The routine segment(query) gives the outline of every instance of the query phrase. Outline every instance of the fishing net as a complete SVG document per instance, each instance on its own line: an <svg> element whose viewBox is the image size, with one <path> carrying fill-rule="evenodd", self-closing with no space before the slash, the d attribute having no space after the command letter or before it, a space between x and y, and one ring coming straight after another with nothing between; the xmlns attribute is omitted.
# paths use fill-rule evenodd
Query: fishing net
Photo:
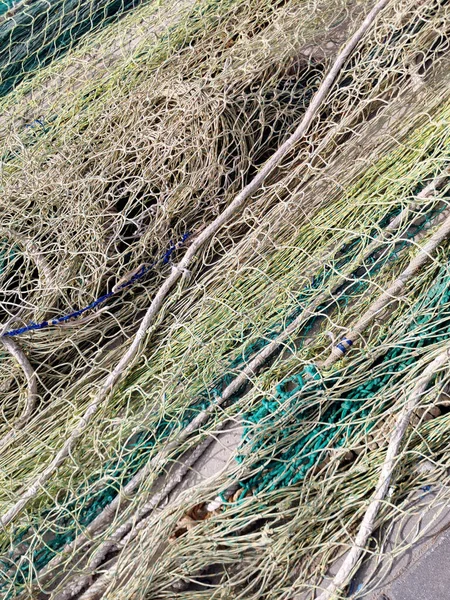
<svg viewBox="0 0 450 600"><path fill-rule="evenodd" d="M243 207L203 244L164 302L142 339L137 355L110 390L103 387L132 345L146 311L197 240L296 129L342 46L364 18L371 5L349 1L248 0L160 2L25 2L0 3L1 205L0 242L0 484L0 589L3 598L313 598L334 560L348 550L377 481L395 416L420 380L424 368L448 345L450 307L447 235L440 240L426 262L352 340L348 333L403 273L448 218L450 127L450 102L448 69L449 7L445 1L392 0L350 56L308 130ZM448 496L448 372L438 370L413 415L396 469L394 484L378 518L375 545L382 556L383 537L401 513L418 510L411 497L421 485L437 485L439 503ZM240 439L225 469L182 491L208 444L220 445L223 431L236 431ZM415 469L422 456L435 466L426 472ZM274 353L267 350L284 335Z"/></svg>

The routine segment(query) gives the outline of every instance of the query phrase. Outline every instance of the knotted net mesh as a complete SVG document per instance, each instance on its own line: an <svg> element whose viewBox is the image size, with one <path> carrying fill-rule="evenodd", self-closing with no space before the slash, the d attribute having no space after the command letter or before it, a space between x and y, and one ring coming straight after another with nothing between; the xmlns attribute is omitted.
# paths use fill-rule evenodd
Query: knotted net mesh
<svg viewBox="0 0 450 600"><path fill-rule="evenodd" d="M199 238L294 132L344 44L372 6L351 1L248 0L157 2L25 2L0 4L0 133L1 137L0 312L1 334L0 419L0 590L4 598L286 598L314 598L335 559L348 551L376 484L396 416L422 380L424 368L448 347L450 305L447 237L450 98L448 77L449 7L445 1L391 0L349 57L307 131L247 201L197 249ZM439 511L448 495L448 373L443 366L429 380L407 430L392 486L380 512L370 552L382 558L386 537L402 517L421 510L412 498L420 487L434 485L435 493L428 501ZM224 432L235 440L223 466L199 478L199 462L211 448L224 448ZM139 327L161 290L168 292L145 331ZM394 551L401 554L412 541L398 538ZM188 268L178 267L189 250L196 249ZM408 275L410 262L426 254L427 259ZM140 342L131 362L123 362L136 340ZM368 594L379 582L374 576L367 583ZM179 271L178 282L168 288L169 277ZM424 457L434 468L417 469ZM372 309L385 292L385 305Z"/></svg>

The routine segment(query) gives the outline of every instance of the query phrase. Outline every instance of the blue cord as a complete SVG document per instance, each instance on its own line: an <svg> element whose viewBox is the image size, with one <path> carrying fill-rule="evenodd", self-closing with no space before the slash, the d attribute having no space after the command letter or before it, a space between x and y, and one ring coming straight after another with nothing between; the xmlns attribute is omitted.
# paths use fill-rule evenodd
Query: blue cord
<svg viewBox="0 0 450 600"><path fill-rule="evenodd" d="M191 232L186 232L178 243L174 244L170 241L170 246L161 259L157 260L147 267L144 266L127 281L120 286L115 291L111 291L103 295L85 307L69 314L38 323L30 323L23 327L7 331L0 337L14 337L29 331L38 330L65 322L78 317L86 312L91 310L103 303L108 299L122 290L131 286L137 281L143 277L158 264L159 260L164 264L168 263L173 252L183 243L189 238Z"/></svg>

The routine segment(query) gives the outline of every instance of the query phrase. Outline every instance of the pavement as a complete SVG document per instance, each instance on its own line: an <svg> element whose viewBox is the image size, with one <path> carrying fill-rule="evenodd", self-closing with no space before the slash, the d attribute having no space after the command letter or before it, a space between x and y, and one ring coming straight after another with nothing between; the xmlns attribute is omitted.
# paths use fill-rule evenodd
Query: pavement
<svg viewBox="0 0 450 600"><path fill-rule="evenodd" d="M450 600L450 488L447 475L445 484L436 481L437 477L430 477L435 481L430 485L420 485L402 502L393 502L397 507L397 512L388 524L373 535L361 567L356 573L342 598L350 600ZM312 581L296 596L296 600L316 600L322 591L326 589L344 561L347 553L343 553L331 566L326 575L319 584Z"/></svg>
<svg viewBox="0 0 450 600"><path fill-rule="evenodd" d="M450 490L442 486L434 485L421 488L411 495L409 504L404 513L397 518L379 538L376 546L371 556L367 558L353 580L349 597L356 600L450 600Z"/></svg>
<svg viewBox="0 0 450 600"><path fill-rule="evenodd" d="M376 535L365 560L353 579L350 586L347 597L352 600L450 600L450 487L436 483L420 487L410 495L406 501L402 503L397 515L384 530ZM242 425L236 422L232 427L220 434L173 492L172 500L187 489L193 488L224 471L242 437ZM320 594L320 590L326 587L344 559L345 554L332 565L329 572L315 592L312 587L299 596L302 600L311 600Z"/></svg>
<svg viewBox="0 0 450 600"><path fill-rule="evenodd" d="M400 577L389 586L381 595L377 593L379 599L388 600L448 600L450 597L450 532L445 532L437 542Z"/></svg>
<svg viewBox="0 0 450 600"><path fill-rule="evenodd" d="M171 501L178 497L181 492L191 488L195 488L227 470L229 463L235 460L233 457L236 449L242 441L243 431L243 427L241 423L237 421L230 425L222 432L216 435L215 439L186 475L181 483L176 487L171 495Z"/></svg>

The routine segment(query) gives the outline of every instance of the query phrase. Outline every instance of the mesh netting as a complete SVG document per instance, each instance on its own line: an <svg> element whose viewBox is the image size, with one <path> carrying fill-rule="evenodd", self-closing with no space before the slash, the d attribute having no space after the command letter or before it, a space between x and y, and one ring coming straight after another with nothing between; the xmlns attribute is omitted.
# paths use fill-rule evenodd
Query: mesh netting
<svg viewBox="0 0 450 600"><path fill-rule="evenodd" d="M3 598L184 598L312 598L334 560L349 549L376 485L397 415L422 383L424 370L449 347L450 299L448 256L450 105L448 66L449 7L445 1L391 0L349 57L307 131L240 209L197 248L196 243L297 128L346 40L362 22L371 5L344 0L301 2L292 0L109 2L0 2L0 130L1 140L0 309L1 337L0 418L0 589ZM437 485L439 502L448 497L448 374L442 364L427 380L406 432L390 492L377 519L379 556L388 525L418 509L410 497L422 485ZM225 467L185 490L207 448L220 444L224 430L240 437ZM139 327L156 299L163 298L145 330ZM423 456L435 465L431 471L414 468ZM187 269L181 261L196 250ZM398 540L398 553L408 548Z"/></svg>

